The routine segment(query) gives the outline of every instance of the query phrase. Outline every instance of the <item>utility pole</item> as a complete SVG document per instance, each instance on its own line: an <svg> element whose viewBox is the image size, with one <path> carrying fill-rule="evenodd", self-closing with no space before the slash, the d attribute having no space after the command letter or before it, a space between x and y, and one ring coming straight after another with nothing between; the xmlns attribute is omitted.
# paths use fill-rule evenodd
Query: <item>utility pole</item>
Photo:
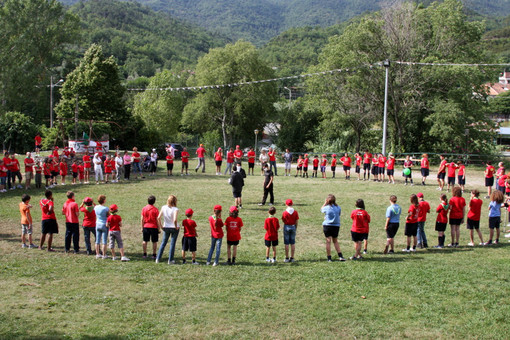
<svg viewBox="0 0 510 340"><path fill-rule="evenodd" d="M384 104L384 108L383 127L382 148L382 154L386 156L386 150L387 128L387 117L388 95L388 86L389 74L390 60L388 59L383 62L383 67L384 65L386 73L385 80L385 85Z"/></svg>

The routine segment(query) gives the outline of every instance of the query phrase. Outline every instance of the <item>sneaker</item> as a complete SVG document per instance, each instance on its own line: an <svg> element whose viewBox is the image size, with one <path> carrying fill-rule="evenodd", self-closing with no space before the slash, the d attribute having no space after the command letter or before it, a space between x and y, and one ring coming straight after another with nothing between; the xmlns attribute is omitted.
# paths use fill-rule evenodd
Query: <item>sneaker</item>
<svg viewBox="0 0 510 340"><path fill-rule="evenodd" d="M99 254L96 254L96 259L99 259L103 257Z"/></svg>
<svg viewBox="0 0 510 340"><path fill-rule="evenodd" d="M330 259L326 260L329 262L332 262L332 260Z"/></svg>
<svg viewBox="0 0 510 340"><path fill-rule="evenodd" d="M212 266L214 267L219 265L218 264L217 262L216 262L214 262Z"/></svg>
<svg viewBox="0 0 510 340"><path fill-rule="evenodd" d="M276 263L276 259L272 258L270 259L270 263Z"/></svg>
<svg viewBox="0 0 510 340"><path fill-rule="evenodd" d="M355 261L360 259L354 256L353 256L348 259Z"/></svg>
<svg viewBox="0 0 510 340"><path fill-rule="evenodd" d="M266 258L265 260L268 264L271 260L269 258Z"/></svg>
<svg viewBox="0 0 510 340"><path fill-rule="evenodd" d="M411 248L410 251L412 252L416 252L416 248Z"/></svg>
<svg viewBox="0 0 510 340"><path fill-rule="evenodd" d="M102 257L103 261L104 259L108 259L108 255L103 255Z"/></svg>
<svg viewBox="0 0 510 340"><path fill-rule="evenodd" d="M473 242L469 242L467 245L471 247L475 246L474 245L474 243Z"/></svg>
<svg viewBox="0 0 510 340"><path fill-rule="evenodd" d="M454 247L456 245L453 243L451 243L446 246L450 247Z"/></svg>
<svg viewBox="0 0 510 340"><path fill-rule="evenodd" d="M410 252L410 249L404 248L406 249L402 249L402 252Z"/></svg>
<svg viewBox="0 0 510 340"><path fill-rule="evenodd" d="M290 263L294 263L295 261L295 259L294 258L290 258L289 261Z"/></svg>
<svg viewBox="0 0 510 340"><path fill-rule="evenodd" d="M38 247L37 246L33 244L31 244L27 247L30 249L34 249Z"/></svg>
<svg viewBox="0 0 510 340"><path fill-rule="evenodd" d="M273 206L273 203L269 203L269 206Z"/></svg>
<svg viewBox="0 0 510 340"><path fill-rule="evenodd" d="M117 257L112 257L112 260L115 261L117 260Z"/></svg>
<svg viewBox="0 0 510 340"><path fill-rule="evenodd" d="M390 250L389 249L388 254L394 254L394 250Z"/></svg>
<svg viewBox="0 0 510 340"><path fill-rule="evenodd" d="M434 246L434 248L439 249L443 249L444 247L439 245L435 245L437 246Z"/></svg>
<svg viewBox="0 0 510 340"><path fill-rule="evenodd" d="M363 254L367 254L367 251L365 250L364 249Z"/></svg>
<svg viewBox="0 0 510 340"><path fill-rule="evenodd" d="M27 248L27 246L24 242L21 247L23 248Z"/></svg>
<svg viewBox="0 0 510 340"><path fill-rule="evenodd" d="M46 250L49 252L55 252L55 249L51 248Z"/></svg>
<svg viewBox="0 0 510 340"><path fill-rule="evenodd" d="M199 265L199 263L195 261L196 262L192 262L192 265Z"/></svg>
<svg viewBox="0 0 510 340"><path fill-rule="evenodd" d="M487 242L483 245L487 246L492 245L492 240Z"/></svg>
<svg viewBox="0 0 510 340"><path fill-rule="evenodd" d="M499 239L496 239L494 242L494 244L499 244Z"/></svg>
<svg viewBox="0 0 510 340"><path fill-rule="evenodd" d="M131 260L125 256L122 256L121 259L122 262L126 262Z"/></svg>
<svg viewBox="0 0 510 340"><path fill-rule="evenodd" d="M285 258L284 263L289 263L290 262L289 258Z"/></svg>
<svg viewBox="0 0 510 340"><path fill-rule="evenodd" d="M261 203L258 203L258 206L263 206L265 204Z"/></svg>
<svg viewBox="0 0 510 340"><path fill-rule="evenodd" d="M159 259L157 259L156 258L155 263L159 263Z"/></svg>
<svg viewBox="0 0 510 340"><path fill-rule="evenodd" d="M346 261L346 259L342 257L341 258L340 256L339 261L342 262Z"/></svg>
<svg viewBox="0 0 510 340"><path fill-rule="evenodd" d="M211 264L210 262L206 262L206 264L207 266Z"/></svg>
<svg viewBox="0 0 510 340"><path fill-rule="evenodd" d="M17 188L19 189L23 189L23 186L22 185L18 185Z"/></svg>
<svg viewBox="0 0 510 340"><path fill-rule="evenodd" d="M175 263L175 261L173 260L170 261L169 259L168 264L170 265L174 265Z"/></svg>
<svg viewBox="0 0 510 340"><path fill-rule="evenodd" d="M485 243L481 242L478 244L481 246L485 245Z"/></svg>

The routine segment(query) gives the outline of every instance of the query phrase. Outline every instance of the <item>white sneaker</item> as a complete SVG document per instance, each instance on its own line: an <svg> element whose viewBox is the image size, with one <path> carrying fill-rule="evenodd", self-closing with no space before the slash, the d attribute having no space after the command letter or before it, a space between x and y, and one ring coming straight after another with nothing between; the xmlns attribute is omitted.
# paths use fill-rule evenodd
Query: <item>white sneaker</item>
<svg viewBox="0 0 510 340"><path fill-rule="evenodd" d="M115 261L117 260L117 257L112 257L112 260Z"/></svg>
<svg viewBox="0 0 510 340"><path fill-rule="evenodd" d="M210 262L206 262L206 265L210 265L211 263Z"/></svg>
<svg viewBox="0 0 510 340"><path fill-rule="evenodd" d="M103 261L104 259L108 259L108 256L107 255L103 255L102 257Z"/></svg>
<svg viewBox="0 0 510 340"><path fill-rule="evenodd" d="M287 257L284 261L284 263L289 263L290 261Z"/></svg>
<svg viewBox="0 0 510 340"><path fill-rule="evenodd" d="M265 261L268 263L271 261L269 258L268 259L267 257Z"/></svg>
<svg viewBox="0 0 510 340"><path fill-rule="evenodd" d="M411 252L416 252L416 249L415 248L411 248L410 251Z"/></svg>
<svg viewBox="0 0 510 340"><path fill-rule="evenodd" d="M98 254L96 255L96 259L98 259L102 258L102 255Z"/></svg>
<svg viewBox="0 0 510 340"><path fill-rule="evenodd" d="M23 189L23 186L19 185L18 184L17 188L22 189Z"/></svg>
<svg viewBox="0 0 510 340"><path fill-rule="evenodd" d="M122 256L121 259L122 262L126 262L131 260L125 256Z"/></svg>
<svg viewBox="0 0 510 340"><path fill-rule="evenodd" d="M192 262L192 265L197 265L201 264L199 263L195 261L196 262Z"/></svg>
<svg viewBox="0 0 510 340"><path fill-rule="evenodd" d="M168 264L171 265L175 264L175 262L173 259L172 261L168 261Z"/></svg>
<svg viewBox="0 0 510 340"><path fill-rule="evenodd" d="M407 249L402 249L402 252L410 252L410 249L409 249L405 248Z"/></svg>
<svg viewBox="0 0 510 340"><path fill-rule="evenodd" d="M219 265L218 264L217 262L216 262L214 262L212 266L214 267Z"/></svg>
<svg viewBox="0 0 510 340"><path fill-rule="evenodd" d="M508 233L503 236L506 238L510 238L510 233Z"/></svg>
<svg viewBox="0 0 510 340"><path fill-rule="evenodd" d="M473 247L474 245L474 243L472 242L470 242L466 245Z"/></svg>
<svg viewBox="0 0 510 340"><path fill-rule="evenodd" d="M270 263L276 263L276 260L273 258L271 258L270 261Z"/></svg>

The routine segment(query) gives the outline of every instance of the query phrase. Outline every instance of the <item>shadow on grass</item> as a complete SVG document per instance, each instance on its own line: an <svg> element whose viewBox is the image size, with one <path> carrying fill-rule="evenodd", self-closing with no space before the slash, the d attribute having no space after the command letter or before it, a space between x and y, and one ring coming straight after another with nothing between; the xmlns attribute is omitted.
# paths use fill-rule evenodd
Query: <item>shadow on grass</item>
<svg viewBox="0 0 510 340"><path fill-rule="evenodd" d="M0 240L9 242L13 242L20 243L20 237L19 235L9 234L0 234Z"/></svg>

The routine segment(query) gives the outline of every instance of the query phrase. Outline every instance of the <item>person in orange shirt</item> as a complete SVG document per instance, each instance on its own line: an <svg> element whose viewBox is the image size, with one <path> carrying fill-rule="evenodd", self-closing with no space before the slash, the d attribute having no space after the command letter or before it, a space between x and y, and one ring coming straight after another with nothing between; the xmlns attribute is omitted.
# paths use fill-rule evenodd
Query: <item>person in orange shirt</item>
<svg viewBox="0 0 510 340"><path fill-rule="evenodd" d="M21 198L21 202L19 204L19 208L21 216L22 233L21 238L22 244L22 248L38 248L33 244L32 237L33 227L31 214L30 210L33 206L29 204L31 197L27 194L23 194ZM26 242L26 235L28 235L29 246L27 246L25 242Z"/></svg>
<svg viewBox="0 0 510 340"><path fill-rule="evenodd" d="M491 165L491 161L486 163L487 166L484 173L485 177L485 185L487 188L487 194L486 199L490 198L492 191L492 187L494 184L494 176L495 170L494 166Z"/></svg>

